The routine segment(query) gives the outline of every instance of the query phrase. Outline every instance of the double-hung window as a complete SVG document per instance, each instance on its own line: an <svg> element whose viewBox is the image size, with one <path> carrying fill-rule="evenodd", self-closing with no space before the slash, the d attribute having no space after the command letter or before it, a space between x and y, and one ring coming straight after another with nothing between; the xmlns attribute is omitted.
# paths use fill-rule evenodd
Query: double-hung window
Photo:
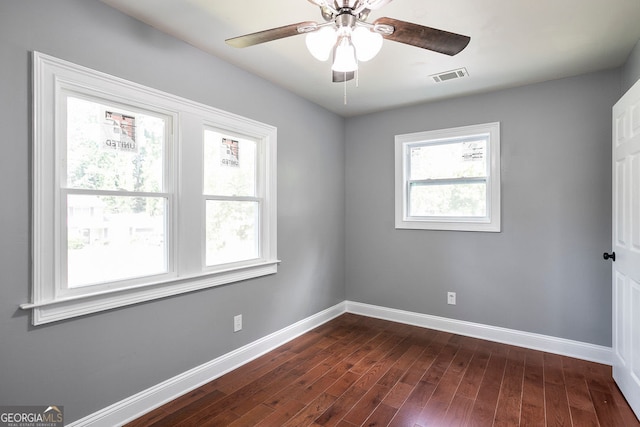
<svg viewBox="0 0 640 427"><path fill-rule="evenodd" d="M209 268L232 262L242 262L259 258L260 252L260 219L263 202L256 180L260 145L255 140L213 128L205 128L204 133L204 198L206 225L205 265Z"/></svg>
<svg viewBox="0 0 640 427"><path fill-rule="evenodd" d="M395 215L397 228L446 230L483 231L500 232L500 160L499 123L487 124L401 135L396 136L395 143L396 171L395 176L396 206Z"/></svg>
<svg viewBox="0 0 640 427"><path fill-rule="evenodd" d="M57 199L59 206L59 275L57 292L61 295L82 295L89 286L93 291L124 287L167 275L174 269L168 251L171 212L175 211L175 192L174 177L169 166L171 156L168 150L174 119L170 114L103 100L99 94L86 89L78 93L70 86L59 89L60 98L57 163L59 169Z"/></svg>
<svg viewBox="0 0 640 427"><path fill-rule="evenodd" d="M34 53L33 236L33 278L32 301L20 307L33 310L33 324L40 324L157 298L271 274L277 272L276 237L276 128L38 53Z"/></svg>

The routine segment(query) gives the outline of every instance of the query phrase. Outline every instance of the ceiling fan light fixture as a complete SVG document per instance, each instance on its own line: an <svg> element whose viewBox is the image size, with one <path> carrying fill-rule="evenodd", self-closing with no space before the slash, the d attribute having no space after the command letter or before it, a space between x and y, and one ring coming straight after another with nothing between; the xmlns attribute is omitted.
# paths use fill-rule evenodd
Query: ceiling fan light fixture
<svg viewBox="0 0 640 427"><path fill-rule="evenodd" d="M307 35L306 44L311 54L320 61L326 61L333 52L332 71L332 82L345 82L357 78L358 62L373 59L380 50L384 39L452 56L457 54L467 47L471 39L467 36L392 18L383 17L371 22L367 22L370 12L386 5L393 0L307 0L319 8L325 23L306 21L274 28L224 40L231 47L242 48L302 34Z"/></svg>
<svg viewBox="0 0 640 427"><path fill-rule="evenodd" d="M306 44L309 51L315 58L321 61L326 61L329 57L337 39L337 35L334 29L330 27L323 27L316 31L310 32L306 36Z"/></svg>
<svg viewBox="0 0 640 427"><path fill-rule="evenodd" d="M372 31L367 28L359 26L352 33L351 37L356 53L358 60L365 62L375 57L379 52L383 43L383 38L381 34Z"/></svg>
<svg viewBox="0 0 640 427"><path fill-rule="evenodd" d="M350 72L358 70L358 64L356 56L356 50L349 36L342 36L339 40L334 49L334 58L332 68L333 71L340 72Z"/></svg>

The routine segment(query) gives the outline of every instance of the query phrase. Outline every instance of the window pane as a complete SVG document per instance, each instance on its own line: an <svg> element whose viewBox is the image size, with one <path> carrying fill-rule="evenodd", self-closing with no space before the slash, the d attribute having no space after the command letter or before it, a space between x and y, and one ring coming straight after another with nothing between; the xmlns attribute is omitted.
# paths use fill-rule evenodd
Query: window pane
<svg viewBox="0 0 640 427"><path fill-rule="evenodd" d="M71 288L166 273L168 271L166 233L166 220L167 202L165 198L154 197L67 195L67 257L68 263L67 285Z"/></svg>
<svg viewBox="0 0 640 427"><path fill-rule="evenodd" d="M121 190L141 192L163 192L163 180L165 140L165 119L145 114L126 111L122 107L109 106L96 102L67 96L67 188L110 190Z"/></svg>
<svg viewBox="0 0 640 427"><path fill-rule="evenodd" d="M259 258L259 203L251 201L222 201L206 200L206 264L210 266Z"/></svg>
<svg viewBox="0 0 640 427"><path fill-rule="evenodd" d="M204 194L211 195L236 196L247 196L252 197L256 195L256 153L257 145L255 141L230 136L210 130L205 130L204 135Z"/></svg>
<svg viewBox="0 0 640 427"><path fill-rule="evenodd" d="M441 179L471 177L483 177L487 175L486 164L486 139L477 139L451 143L420 145L410 147L410 180Z"/></svg>
<svg viewBox="0 0 640 427"><path fill-rule="evenodd" d="M430 216L443 217L447 216L458 217L484 217L487 215L486 202L486 183L467 183L463 184L437 185L414 185L410 187L410 198L409 203L410 209L409 216Z"/></svg>

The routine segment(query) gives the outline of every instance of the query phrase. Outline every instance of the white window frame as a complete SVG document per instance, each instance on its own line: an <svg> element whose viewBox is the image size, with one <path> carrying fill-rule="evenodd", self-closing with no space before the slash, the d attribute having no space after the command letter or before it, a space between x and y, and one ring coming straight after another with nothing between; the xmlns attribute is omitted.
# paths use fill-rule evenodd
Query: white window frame
<svg viewBox="0 0 640 427"><path fill-rule="evenodd" d="M224 195L216 194L201 194L202 205L201 209L206 213L206 205L207 201L249 201L258 203L259 207L259 211L258 215L262 218L269 213L265 211L269 190L264 184L264 179L258 179L266 173L264 165L259 159L265 157L264 144L258 143L256 147L257 162L256 167L257 184L255 189L257 194L250 196ZM240 138L247 137L252 138L251 135L241 135L228 129L223 129L213 122L205 122L202 131L210 130L216 132L223 132L227 131L235 134L232 136ZM207 271L214 271L219 267L216 265L212 266L208 266L206 260L206 249L205 234L203 230L202 248L201 253L203 268ZM260 242L270 237L266 234L269 230L260 227L258 231ZM254 262L253 258L245 261L239 261L236 265L248 265ZM263 248L259 248L259 252L262 252ZM204 154L202 162L204 167ZM204 142L204 135L202 139Z"/></svg>
<svg viewBox="0 0 640 427"><path fill-rule="evenodd" d="M31 303L22 304L20 308L33 310L32 323L38 325L150 300L277 273L277 229L276 168L277 128L109 75L37 52L33 52L33 118L32 263L33 274ZM168 117L170 121L167 154L167 187L163 192L169 199L167 233L169 258L168 273L124 282L125 286L88 286L67 292L60 286L63 269L61 265L62 236L66 232L60 206L61 189L59 176L66 171L59 161L59 151L65 144L60 121L67 115L61 111L66 92L74 92L110 102L153 111ZM204 212L202 208L203 169L202 154L204 128L208 126L247 136L258 142L258 173L256 177L261 204L260 217L260 255L258 259L209 267L204 266L202 252L205 235Z"/></svg>
<svg viewBox="0 0 640 427"><path fill-rule="evenodd" d="M490 123L398 135L395 138L395 229L412 229L466 231L501 232L500 165L500 122ZM415 146L430 144L444 144L465 138L479 137L487 138L487 172L486 179L487 215L483 217L469 217L447 216L429 217L425 216L417 217L408 215L408 193L410 183L408 179L409 159L410 149Z"/></svg>

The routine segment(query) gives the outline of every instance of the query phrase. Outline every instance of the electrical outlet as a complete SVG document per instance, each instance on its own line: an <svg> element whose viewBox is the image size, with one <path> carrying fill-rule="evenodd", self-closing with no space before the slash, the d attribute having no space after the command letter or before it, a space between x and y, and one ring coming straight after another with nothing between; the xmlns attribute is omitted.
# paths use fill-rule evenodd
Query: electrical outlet
<svg viewBox="0 0 640 427"><path fill-rule="evenodd" d="M450 305L456 305L456 293L454 292L448 292L447 295L447 303Z"/></svg>
<svg viewBox="0 0 640 427"><path fill-rule="evenodd" d="M234 316L234 332L238 332L238 331L242 330L242 316L241 314L239 315Z"/></svg>

